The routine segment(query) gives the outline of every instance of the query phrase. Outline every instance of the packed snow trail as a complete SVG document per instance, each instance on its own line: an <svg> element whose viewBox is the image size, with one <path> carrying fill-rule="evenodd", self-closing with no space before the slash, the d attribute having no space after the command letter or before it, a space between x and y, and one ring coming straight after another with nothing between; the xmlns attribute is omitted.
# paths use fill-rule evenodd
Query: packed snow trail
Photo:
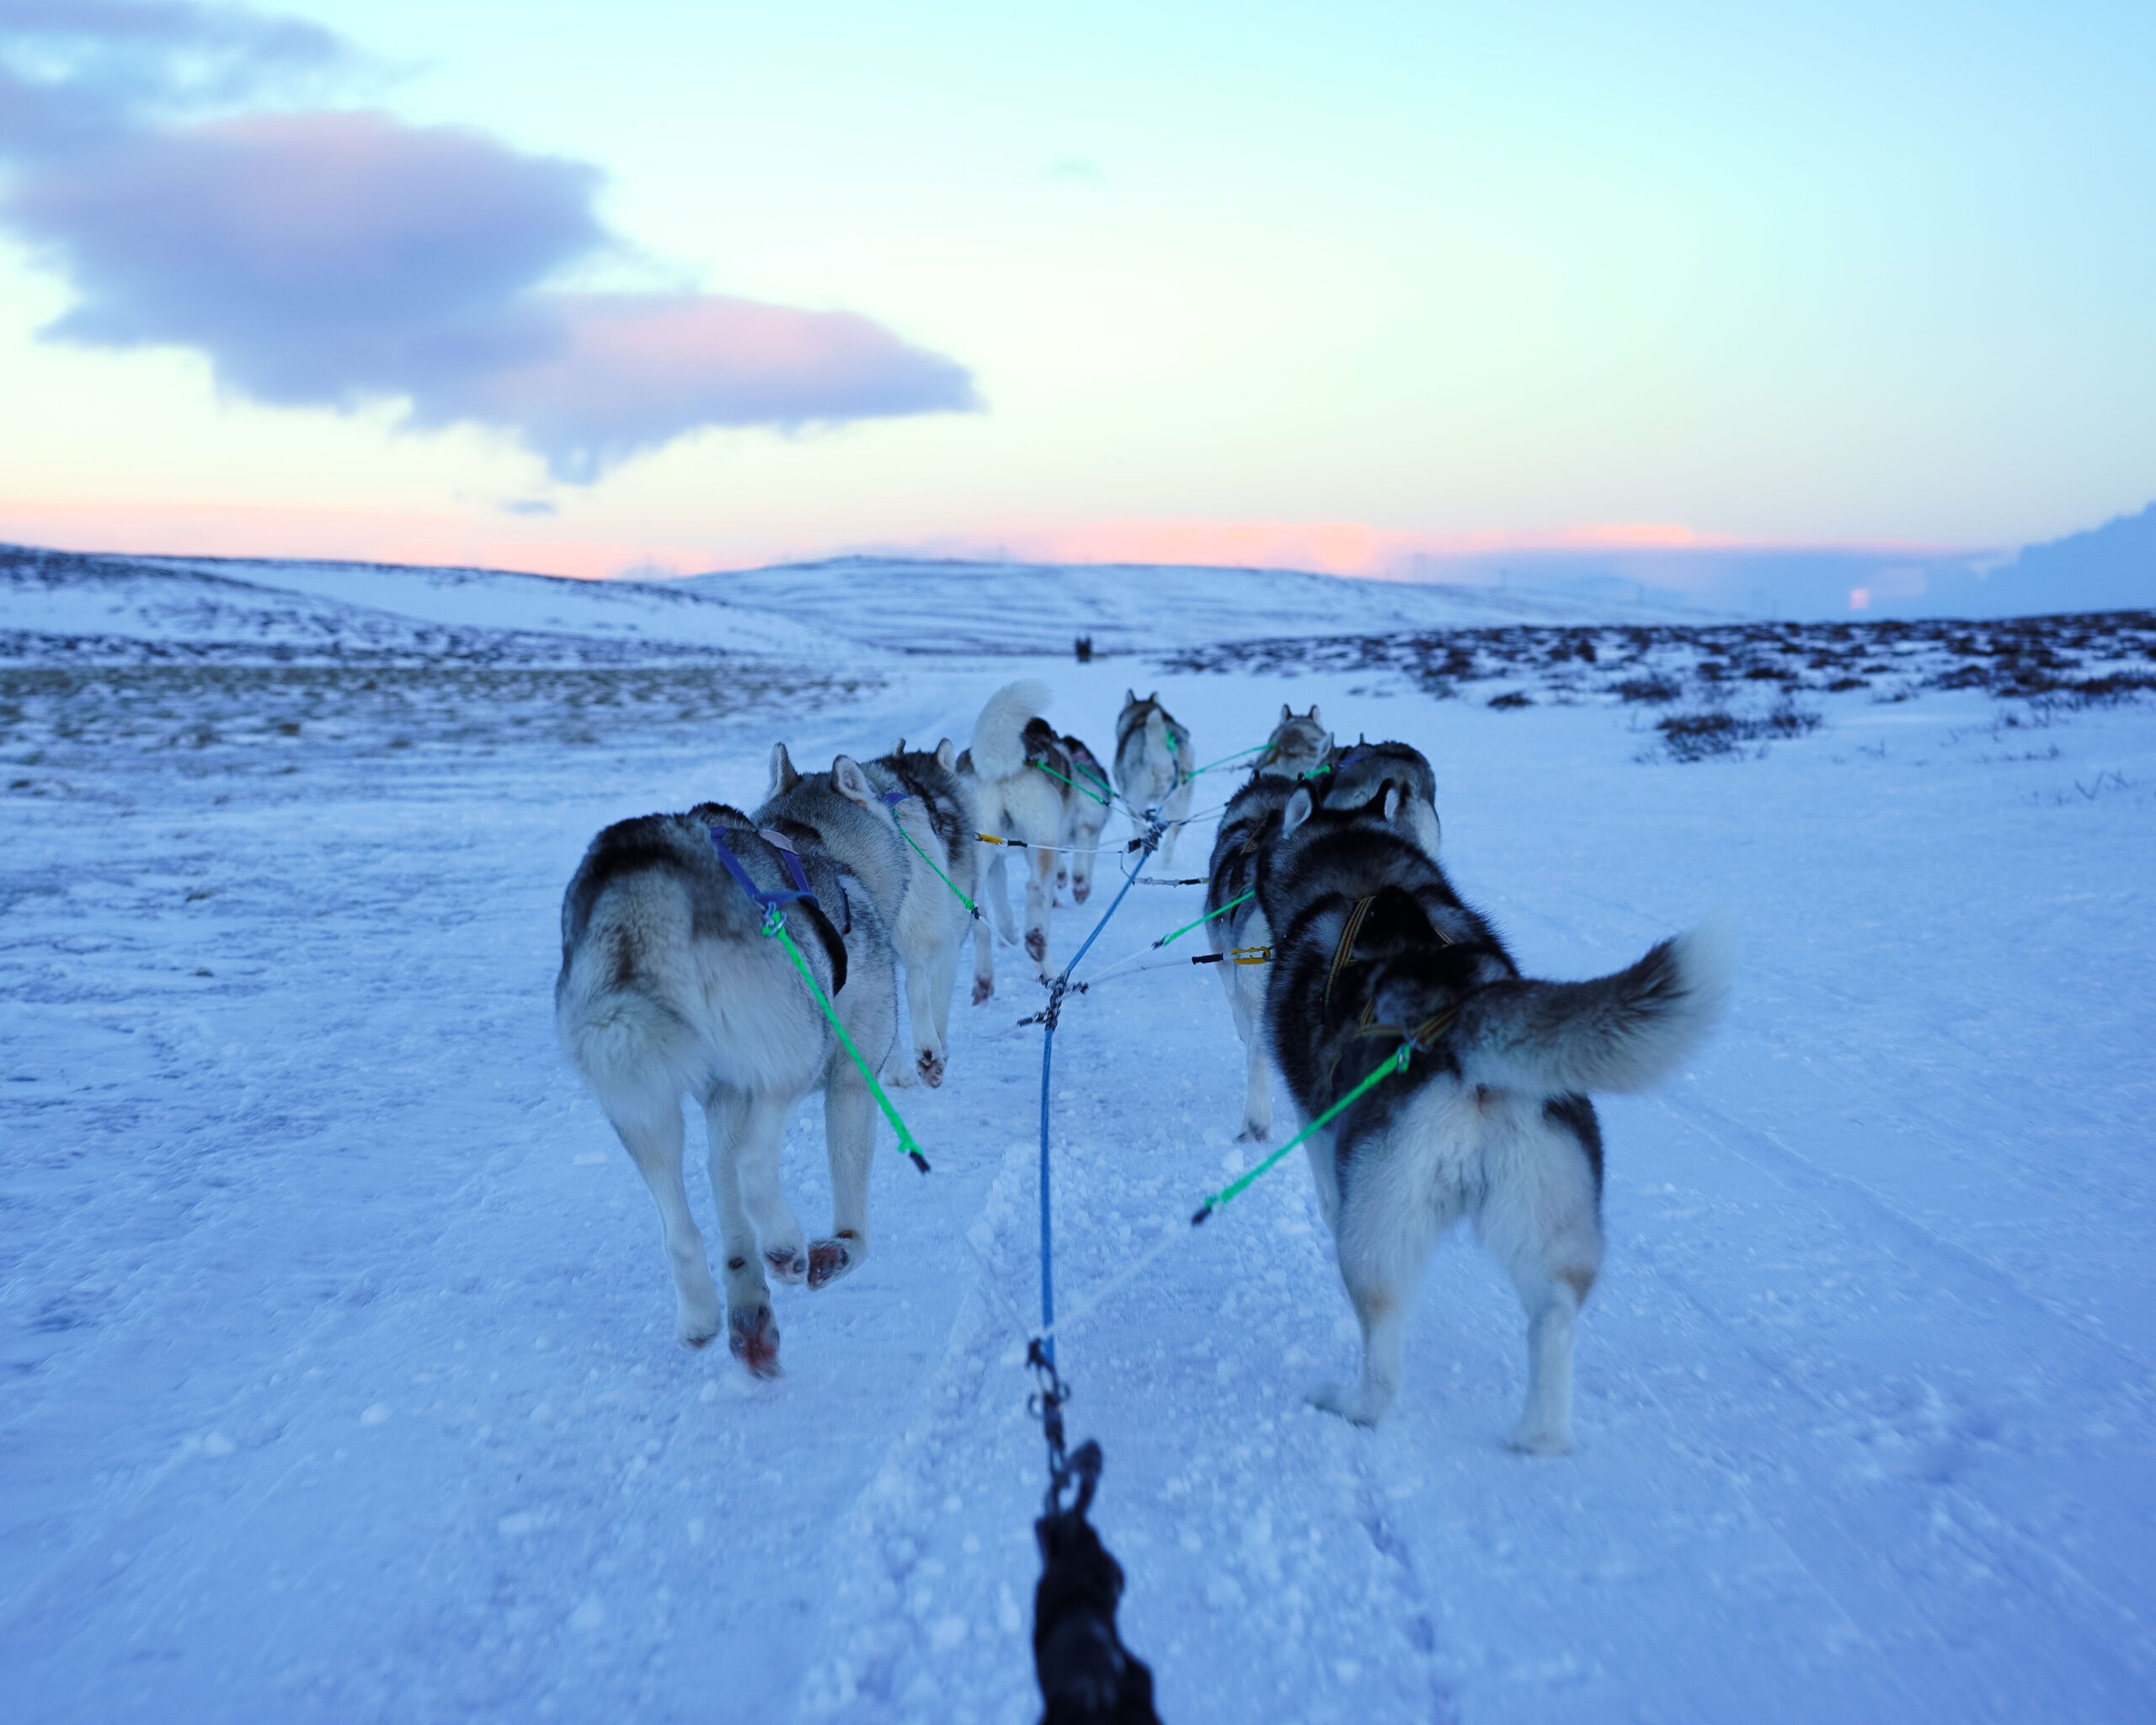
<svg viewBox="0 0 2156 1725"><path fill-rule="evenodd" d="M9 1394L0 1410L0 1713L22 1719L1031 1719L1032 1523L1044 1480L1017 1343L967 1237L1022 1312L1033 1291L1038 988L1008 953L995 1001L955 1010L950 1081L899 1098L937 1172L878 1158L873 1257L828 1291L776 1290L787 1376L758 1385L722 1354L680 1349L649 1199L552 1040L558 895L590 834L620 814L760 793L771 740L806 761L964 730L986 691L1032 665L938 664L851 701L548 745L400 713L394 736L226 738L178 756L55 740L24 763L0 836L1 1258ZM2133 1719L2156 1691L2156 1445L2148 1388L2156 1284L2149 853L2156 711L2076 713L2041 760L2003 753L1982 695L1827 701L1830 728L1751 761L1642 766L1625 713L1598 705L1502 713L1345 676L1161 679L1163 697L1209 747L1242 740L1289 697L1345 729L1415 740L1437 764L1448 866L1536 975L1596 975L1719 904L1748 932L1730 1022L1662 1095L1608 1103L1609 1260L1581 1327L1576 1455L1535 1461L1504 1452L1525 1363L1516 1301L1464 1236L1440 1247L1412 1324L1401 1405L1374 1434L1307 1408L1308 1386L1353 1370L1355 1332L1297 1156L1059 1338L1072 1434L1107 1450L1096 1519L1130 1575L1122 1621L1171 1720ZM1207 968L1122 977L1065 1006L1054 1089L1059 1300L1070 1311L1237 1169L1242 1060L1217 980ZM1201 909L1201 889L1138 889L1087 964L1106 968ZM1128 676L1054 664L1057 720L1099 744ZM805 1220L827 1201L815 1107L788 1131L786 1178ZM1059 964L1106 900L1055 916Z"/></svg>

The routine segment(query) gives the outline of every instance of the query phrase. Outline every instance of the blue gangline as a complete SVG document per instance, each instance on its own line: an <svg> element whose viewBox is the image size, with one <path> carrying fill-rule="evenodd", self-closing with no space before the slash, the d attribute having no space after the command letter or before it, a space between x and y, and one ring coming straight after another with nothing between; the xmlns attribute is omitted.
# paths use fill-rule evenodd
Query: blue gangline
<svg viewBox="0 0 2156 1725"><path fill-rule="evenodd" d="M1052 1369L1055 1364L1055 1352L1052 1246L1052 1214L1049 1153L1049 1108L1053 1041L1060 1005L1059 991L1123 901L1152 849L1150 844L1134 854L1123 886L1051 986L1059 1012L1051 1014L1045 1027L1041 1090L1039 1182L1041 1252L1041 1301L1043 1354Z"/></svg>

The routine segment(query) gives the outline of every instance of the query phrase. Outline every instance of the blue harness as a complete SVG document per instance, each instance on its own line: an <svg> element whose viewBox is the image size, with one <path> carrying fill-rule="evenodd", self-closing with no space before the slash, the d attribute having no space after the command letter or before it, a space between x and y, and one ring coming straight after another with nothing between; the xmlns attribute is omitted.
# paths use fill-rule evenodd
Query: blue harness
<svg viewBox="0 0 2156 1725"><path fill-rule="evenodd" d="M804 900L821 909L820 900L811 889L801 862L792 848L771 835L760 831L758 835L778 853L796 890L768 892L755 884L726 840L722 829L712 826L707 828L721 862L736 884L767 914L787 904Z"/></svg>

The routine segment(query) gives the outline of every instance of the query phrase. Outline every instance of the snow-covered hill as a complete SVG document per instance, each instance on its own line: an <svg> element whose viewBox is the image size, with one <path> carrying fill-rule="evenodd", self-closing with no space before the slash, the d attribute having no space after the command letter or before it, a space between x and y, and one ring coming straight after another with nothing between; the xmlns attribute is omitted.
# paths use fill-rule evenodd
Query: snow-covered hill
<svg viewBox="0 0 2156 1725"><path fill-rule="evenodd" d="M744 609L683 589L648 584L593 582L505 572L338 563L103 556L0 546L0 630L10 658L130 656L157 652L195 658L304 660L368 656L619 663L643 656L750 654L799 662L823 657L830 644L824 632L767 611Z"/></svg>
<svg viewBox="0 0 2156 1725"><path fill-rule="evenodd" d="M2156 607L2156 502L2135 515L2120 517L2102 526L2028 548L1989 578L1988 585L2001 603L2021 610L2047 609L2068 611L2109 608Z"/></svg>
<svg viewBox="0 0 2156 1725"><path fill-rule="evenodd" d="M798 618L888 649L912 653L1066 652L1077 635L1090 635L1101 652L1145 651L1282 634L1349 634L1494 623L1702 620L1710 615L1667 597L1600 595L1572 598L1479 586L1367 580L1289 570L1166 565L1071 565L845 558L682 579L665 585Z"/></svg>

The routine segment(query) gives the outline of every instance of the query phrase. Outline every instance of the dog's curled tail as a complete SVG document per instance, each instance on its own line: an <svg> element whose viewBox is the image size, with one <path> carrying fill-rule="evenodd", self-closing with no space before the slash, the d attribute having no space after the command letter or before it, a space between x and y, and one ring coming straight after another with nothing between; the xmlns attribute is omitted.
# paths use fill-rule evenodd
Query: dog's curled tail
<svg viewBox="0 0 2156 1725"><path fill-rule="evenodd" d="M1737 940L1732 924L1715 916L1689 932L1658 943L1630 967L1600 978L1577 983L1524 981L1498 984L1472 996L1454 1039L1465 1081L1542 1094L1643 1092L1661 1081L1705 1038L1725 1007L1735 966Z"/></svg>
<svg viewBox="0 0 2156 1725"><path fill-rule="evenodd" d="M1024 679L1007 684L990 697L975 723L970 741L971 761L976 773L985 781L1009 778L1022 770L1027 759L1022 734L1028 721L1043 713L1053 697L1048 686L1038 679Z"/></svg>

